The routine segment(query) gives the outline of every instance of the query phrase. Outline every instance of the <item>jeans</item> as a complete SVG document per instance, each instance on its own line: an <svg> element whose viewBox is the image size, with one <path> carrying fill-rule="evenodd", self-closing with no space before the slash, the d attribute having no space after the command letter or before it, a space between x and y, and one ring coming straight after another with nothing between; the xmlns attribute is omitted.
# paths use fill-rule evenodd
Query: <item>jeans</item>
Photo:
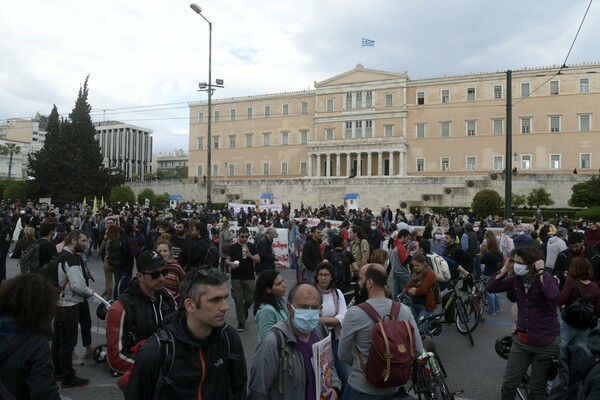
<svg viewBox="0 0 600 400"><path fill-rule="evenodd" d="M115 284L114 289L113 300L116 300L120 294L124 293L128 285L128 284L132 277L132 271L128 271L116 268L114 270L114 278Z"/></svg>
<svg viewBox="0 0 600 400"><path fill-rule="evenodd" d="M347 364L338 358L338 353L339 341L339 339L332 340L332 349L334 356L334 363L337 373L342 385L342 390L349 386L347 385L348 375Z"/></svg>
<svg viewBox="0 0 600 400"><path fill-rule="evenodd" d="M109 300L113 295L114 288L113 283L113 277L115 274L115 269L106 262L103 263L103 267L105 278L105 284L106 288L104 297Z"/></svg>
<svg viewBox="0 0 600 400"><path fill-rule="evenodd" d="M504 374L502 388L502 400L511 400L515 399L517 387L528 368L531 364L531 374L528 387L528 400L545 399L549 369L553 366L553 359L558 357L559 353L558 338L546 346L535 346L521 343L516 335L514 335L511 349Z"/></svg>
<svg viewBox="0 0 600 400"><path fill-rule="evenodd" d="M486 290L485 294L488 305L488 313L491 314L497 313L499 310L499 297L497 293L491 293L487 291ZM487 285L487 283L490 279L491 281L491 276L488 276L484 275L485 280Z"/></svg>
<svg viewBox="0 0 600 400"><path fill-rule="evenodd" d="M396 393L384 395L375 395L363 393L353 389L350 385L346 385L343 392L342 396L342 400L392 400Z"/></svg>
<svg viewBox="0 0 600 400"><path fill-rule="evenodd" d="M560 327L560 350L563 351L567 348L568 345L583 345L587 344L587 336L590 330L589 329L583 330L579 330L571 326L559 317Z"/></svg>
<svg viewBox="0 0 600 400"><path fill-rule="evenodd" d="M394 283L394 289L393 293L394 299L399 295L404 292L405 289L410 279L410 274L403 274L401 275L393 275Z"/></svg>
<svg viewBox="0 0 600 400"><path fill-rule="evenodd" d="M54 321L54 330L52 344L52 354L54 369L54 375L73 376L75 372L72 365L72 359L73 351L77 344L78 328L79 305L75 305L68 307L57 307L57 312Z"/></svg>
<svg viewBox="0 0 600 400"><path fill-rule="evenodd" d="M91 317L89 306L87 298L84 299L83 303L79 303L78 306L79 309L78 314L79 324L81 328L82 346L86 347L90 346L92 342L91 333L92 322Z"/></svg>
<svg viewBox="0 0 600 400"><path fill-rule="evenodd" d="M315 271L311 271L307 269L306 270L306 281L311 284L316 284L315 277Z"/></svg>
<svg viewBox="0 0 600 400"><path fill-rule="evenodd" d="M414 318L417 324L421 317L426 318L432 316L432 311L426 311L426 305L422 304L417 304L414 302L412 302L411 307L411 311ZM421 332L426 333L428 332L430 321L425 321L422 325L420 329Z"/></svg>
<svg viewBox="0 0 600 400"><path fill-rule="evenodd" d="M231 283L233 291L233 296L238 324L244 324L247 318L249 310L253 303L255 291L255 280L248 280L232 279Z"/></svg>

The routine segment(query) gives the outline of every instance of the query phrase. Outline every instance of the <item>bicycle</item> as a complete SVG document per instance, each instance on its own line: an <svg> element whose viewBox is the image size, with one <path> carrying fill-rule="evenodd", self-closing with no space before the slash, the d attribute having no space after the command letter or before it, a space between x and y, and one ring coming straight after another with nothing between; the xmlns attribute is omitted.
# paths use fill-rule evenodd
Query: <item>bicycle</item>
<svg viewBox="0 0 600 400"><path fill-rule="evenodd" d="M487 305L487 301L485 292L486 282L484 277L479 277L473 278L473 286L469 292L468 298L473 300L476 303L479 310L480 321L484 322L483 316Z"/></svg>
<svg viewBox="0 0 600 400"><path fill-rule="evenodd" d="M419 356L415 362L413 369L412 380L412 390L417 395L419 400L453 400L454 396L450 391L445 381L446 374L440 361L438 356L434 353L428 351Z"/></svg>

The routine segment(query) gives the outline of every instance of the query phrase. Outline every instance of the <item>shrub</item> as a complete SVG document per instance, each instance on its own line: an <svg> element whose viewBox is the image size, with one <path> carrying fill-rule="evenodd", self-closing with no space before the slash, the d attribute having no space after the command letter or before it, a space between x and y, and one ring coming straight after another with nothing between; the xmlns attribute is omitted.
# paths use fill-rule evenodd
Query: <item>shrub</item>
<svg viewBox="0 0 600 400"><path fill-rule="evenodd" d="M14 201L18 199L23 202L27 200L27 194L23 186L14 182L7 185L3 192L3 200L9 200Z"/></svg>
<svg viewBox="0 0 600 400"><path fill-rule="evenodd" d="M156 195L152 189L148 188L146 188L139 193L137 197L138 204L143 205L145 204L145 201L146 197L149 201L151 207L157 205L156 202Z"/></svg>
<svg viewBox="0 0 600 400"><path fill-rule="evenodd" d="M110 198L112 202L119 202L122 204L128 203L131 205L135 204L136 198L135 194L129 186L123 185L114 188L111 192Z"/></svg>
<svg viewBox="0 0 600 400"><path fill-rule="evenodd" d="M481 218L485 217L488 215L496 215L499 211L503 205L503 201L499 194L495 191L490 189L485 189L478 192L473 198L471 207L476 214Z"/></svg>

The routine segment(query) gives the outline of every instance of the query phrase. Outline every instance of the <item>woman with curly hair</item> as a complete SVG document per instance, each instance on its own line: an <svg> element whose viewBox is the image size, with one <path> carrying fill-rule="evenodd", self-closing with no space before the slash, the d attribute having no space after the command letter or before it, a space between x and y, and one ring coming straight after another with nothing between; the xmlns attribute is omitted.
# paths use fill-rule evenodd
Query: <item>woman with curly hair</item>
<svg viewBox="0 0 600 400"><path fill-rule="evenodd" d="M156 251L162 256L165 261L165 265L167 268L168 273L165 277L164 282L164 287L174 298L177 303L181 305L179 301L180 295L180 284L186 274L183 269L173 256L173 250L171 242L168 240L160 239L156 245Z"/></svg>
<svg viewBox="0 0 600 400"><path fill-rule="evenodd" d="M17 399L60 399L58 386L53 378L52 358L47 337L50 332L51 321L54 316L58 297L58 291L47 279L38 274L25 273L6 281L0 287L0 391L7 392Z"/></svg>

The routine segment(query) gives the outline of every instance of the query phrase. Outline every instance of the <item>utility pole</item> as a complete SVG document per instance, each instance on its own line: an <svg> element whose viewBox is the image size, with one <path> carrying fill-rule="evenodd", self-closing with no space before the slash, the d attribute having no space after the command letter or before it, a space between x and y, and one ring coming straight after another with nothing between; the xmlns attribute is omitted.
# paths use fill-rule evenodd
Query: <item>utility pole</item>
<svg viewBox="0 0 600 400"><path fill-rule="evenodd" d="M507 87L506 94L507 95L506 106L506 151L505 156L506 160L505 165L505 194L504 215L504 219L510 218L512 213L512 137L512 70L506 70Z"/></svg>

